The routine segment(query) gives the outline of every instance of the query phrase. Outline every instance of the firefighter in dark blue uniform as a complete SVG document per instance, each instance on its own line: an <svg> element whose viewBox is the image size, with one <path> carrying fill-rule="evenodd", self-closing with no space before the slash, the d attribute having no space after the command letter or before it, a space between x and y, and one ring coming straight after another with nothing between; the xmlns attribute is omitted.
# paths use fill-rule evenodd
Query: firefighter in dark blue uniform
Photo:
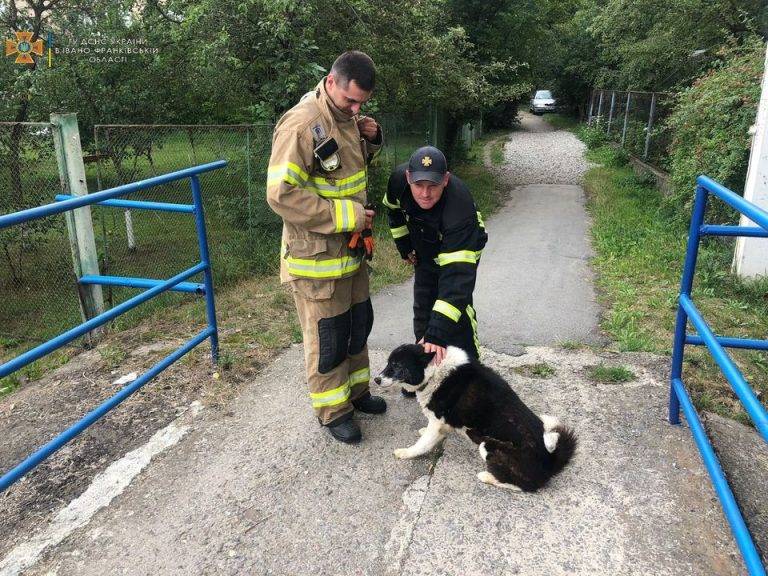
<svg viewBox="0 0 768 576"><path fill-rule="evenodd" d="M435 362L439 363L445 355L445 347L451 345L462 348L472 357L479 357L476 314L473 305L473 293L480 256L487 239L484 223L467 186L459 178L448 171L446 158L436 147L426 146L414 151L408 163L395 168L390 177L383 202L388 209L389 226L401 257L415 265L414 294L414 333L416 340L423 343L426 351L435 353Z"/></svg>

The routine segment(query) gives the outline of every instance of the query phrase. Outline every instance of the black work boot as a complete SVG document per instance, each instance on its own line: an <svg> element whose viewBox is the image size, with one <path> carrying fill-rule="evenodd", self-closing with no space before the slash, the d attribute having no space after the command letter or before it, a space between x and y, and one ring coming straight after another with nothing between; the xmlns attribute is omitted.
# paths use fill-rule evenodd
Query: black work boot
<svg viewBox="0 0 768 576"><path fill-rule="evenodd" d="M362 438L361 430L352 417L354 412L349 412L324 425L332 436L337 440L344 443L353 444L359 442Z"/></svg>
<svg viewBox="0 0 768 576"><path fill-rule="evenodd" d="M355 409L368 414L381 414L385 412L387 407L386 401L382 397L372 396L368 391L364 396L352 401L352 403Z"/></svg>

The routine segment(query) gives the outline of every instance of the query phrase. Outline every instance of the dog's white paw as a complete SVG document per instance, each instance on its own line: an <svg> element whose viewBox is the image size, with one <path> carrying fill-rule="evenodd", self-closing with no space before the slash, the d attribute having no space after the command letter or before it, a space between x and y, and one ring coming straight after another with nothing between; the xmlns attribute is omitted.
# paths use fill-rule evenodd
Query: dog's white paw
<svg viewBox="0 0 768 576"><path fill-rule="evenodd" d="M427 427L423 427L418 430L419 435L424 435L426 433L427 429Z"/></svg>
<svg viewBox="0 0 768 576"><path fill-rule="evenodd" d="M496 485L497 481L495 477L488 471L482 471L478 473L477 472L477 476L480 481L487 484Z"/></svg>
<svg viewBox="0 0 768 576"><path fill-rule="evenodd" d="M410 459L413 457L411 454L410 450L406 448L402 448L398 449L396 449L393 453L396 458L401 459Z"/></svg>

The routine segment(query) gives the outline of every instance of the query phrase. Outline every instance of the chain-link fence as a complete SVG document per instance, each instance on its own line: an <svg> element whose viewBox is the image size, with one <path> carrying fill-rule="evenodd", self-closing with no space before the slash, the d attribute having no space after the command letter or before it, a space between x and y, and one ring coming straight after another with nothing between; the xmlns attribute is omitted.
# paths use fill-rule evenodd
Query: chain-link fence
<svg viewBox="0 0 768 576"><path fill-rule="evenodd" d="M41 342L60 332L62 327L70 327L80 322L79 303L64 215L56 215L10 227L0 231L0 358L5 356L4 351L25 343ZM0 123L0 212L7 213L23 210L52 202L61 189L52 128L49 123Z"/></svg>
<svg viewBox="0 0 768 576"><path fill-rule="evenodd" d="M88 192L94 192L215 160L227 159L228 167L201 176L211 256L218 288L251 275L273 274L277 270L281 222L265 203L266 177L273 127L269 125L96 125L93 134L93 147L84 157ZM64 215L0 231L0 348L23 347L48 339L81 322L79 303ZM166 278L194 264L199 258L194 220L183 214L91 206L91 211L99 258L99 270L102 275L157 278ZM0 124L0 207L3 214L49 203L62 191L51 127L48 123L32 124ZM385 132L385 147L369 169L369 198L380 203L391 169L423 144L446 145L446 114L431 107L412 113L381 113L374 115ZM192 196L186 179L130 195L130 199L189 204ZM141 306L120 320L124 322L152 313L153 309L190 296L172 292L157 300L156 306ZM104 286L105 303L109 308L135 295L133 289ZM462 126L457 135L458 144L468 148L481 133L480 120Z"/></svg>
<svg viewBox="0 0 768 576"><path fill-rule="evenodd" d="M592 92L588 110L588 125L602 129L613 140L620 143L631 153L662 169L668 169L668 153L670 137L666 121L672 110L673 97L670 93L607 90L597 89Z"/></svg>

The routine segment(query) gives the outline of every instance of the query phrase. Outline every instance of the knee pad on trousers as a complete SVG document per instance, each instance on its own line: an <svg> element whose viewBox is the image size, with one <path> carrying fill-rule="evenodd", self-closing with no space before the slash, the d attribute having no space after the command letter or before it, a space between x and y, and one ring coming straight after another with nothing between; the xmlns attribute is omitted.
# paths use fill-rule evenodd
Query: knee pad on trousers
<svg viewBox="0 0 768 576"><path fill-rule="evenodd" d="M351 319L351 333L349 347L349 354L353 355L362 352L372 329L374 318L372 304L370 299L354 305L350 309Z"/></svg>
<svg viewBox="0 0 768 576"><path fill-rule="evenodd" d="M335 317L320 319L318 323L319 357L318 372L324 374L329 372L341 364L346 358L350 340L350 312L348 311Z"/></svg>

